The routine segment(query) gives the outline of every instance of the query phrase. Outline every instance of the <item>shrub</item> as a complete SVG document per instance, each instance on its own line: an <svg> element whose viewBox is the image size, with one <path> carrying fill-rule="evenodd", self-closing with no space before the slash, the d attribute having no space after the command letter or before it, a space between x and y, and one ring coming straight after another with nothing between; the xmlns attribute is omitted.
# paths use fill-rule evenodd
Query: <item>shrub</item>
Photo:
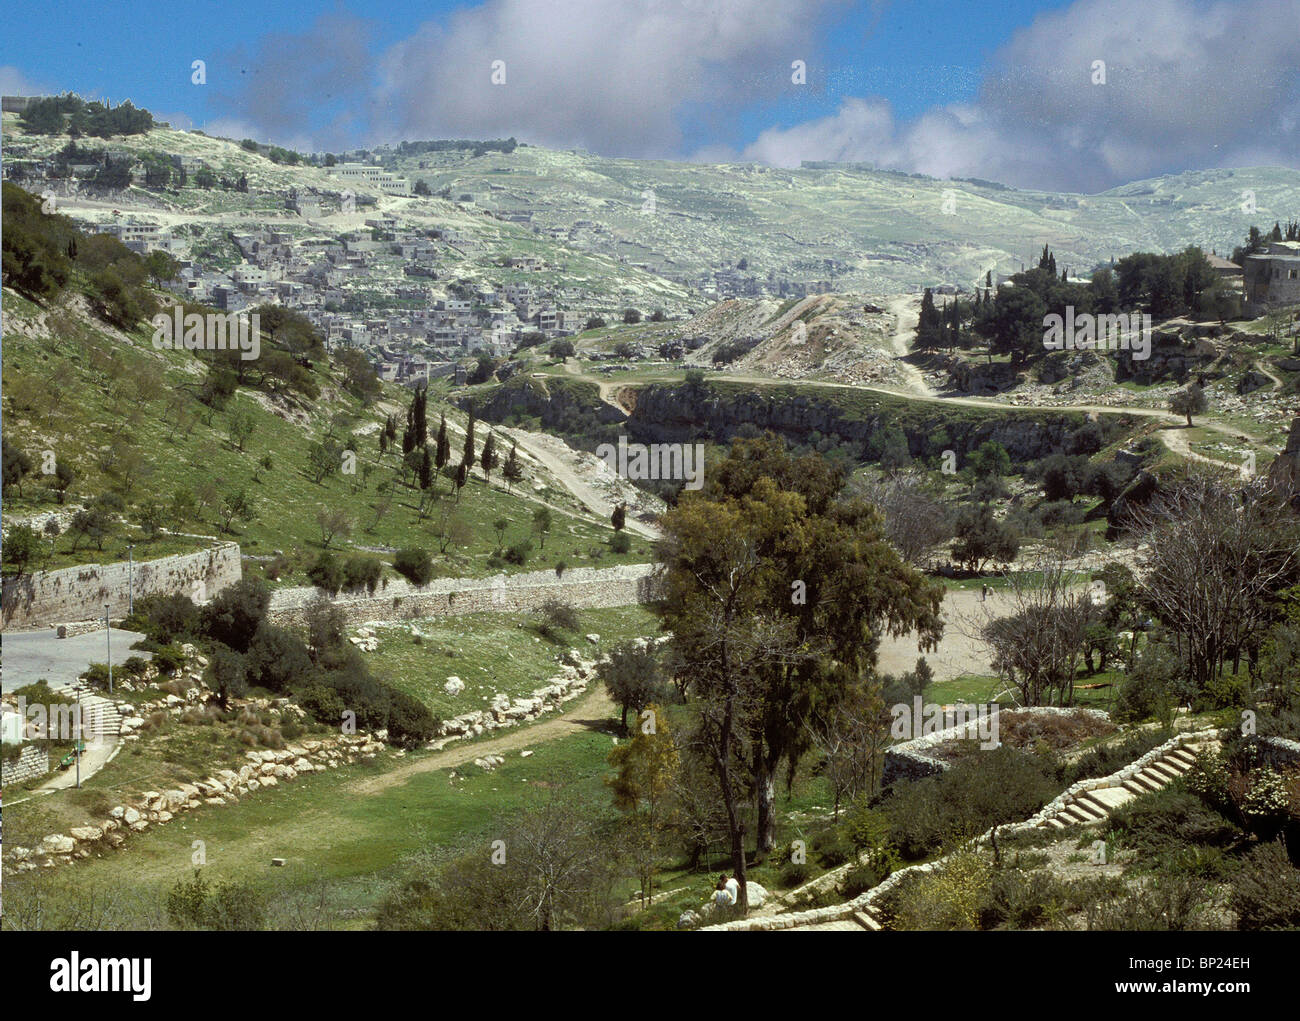
<svg viewBox="0 0 1300 1021"><path fill-rule="evenodd" d="M424 586L433 576L433 562L430 553L426 550L419 548L406 548L398 551L395 555L393 563L394 569L416 586Z"/></svg>
<svg viewBox="0 0 1300 1021"><path fill-rule="evenodd" d="M523 540L506 549L504 556L507 562L517 565L524 565L532 551L533 547L531 540Z"/></svg>
<svg viewBox="0 0 1300 1021"><path fill-rule="evenodd" d="M778 874L778 881L783 888L790 889L800 886L807 882L811 875L812 868L806 863L787 860Z"/></svg>
<svg viewBox="0 0 1300 1021"><path fill-rule="evenodd" d="M336 594L343 586L345 579L345 575L343 566L335 555L328 551L323 551L316 561L308 570L307 575L312 584L331 595Z"/></svg>
<svg viewBox="0 0 1300 1021"><path fill-rule="evenodd" d="M343 567L344 581L344 587L350 590L364 588L372 595L377 590L382 574L382 566L379 561L369 557L359 555L349 557Z"/></svg>
<svg viewBox="0 0 1300 1021"><path fill-rule="evenodd" d="M538 630L546 637L554 639L560 637L559 632L577 632L580 627L580 620L576 609L570 604L555 597L548 597L542 604L538 612L541 619Z"/></svg>
<svg viewBox="0 0 1300 1021"><path fill-rule="evenodd" d="M265 625L258 630L250 644L247 661L249 682L275 692L282 692L303 684L313 675L314 669L309 650L297 633L274 625Z"/></svg>
<svg viewBox="0 0 1300 1021"><path fill-rule="evenodd" d="M1281 841L1271 841L1254 848L1246 854L1239 871L1231 882L1230 905L1238 917L1238 928L1250 930L1271 929L1294 929L1300 925L1300 873L1291 862Z"/></svg>
<svg viewBox="0 0 1300 1021"><path fill-rule="evenodd" d="M610 540L610 546L612 551L617 554L625 554L630 551L632 544L631 537L625 532L620 531L614 534Z"/></svg>
<svg viewBox="0 0 1300 1021"><path fill-rule="evenodd" d="M185 666L186 658L180 646L173 644L161 646L153 651L152 661L159 671L160 675L169 676L174 674Z"/></svg>
<svg viewBox="0 0 1300 1021"><path fill-rule="evenodd" d="M319 723L331 728L340 727L345 709L343 700L337 691L324 685L317 684L304 689L298 696L298 704Z"/></svg>
<svg viewBox="0 0 1300 1021"><path fill-rule="evenodd" d="M203 628L210 637L241 653L246 652L251 638L266 615L270 600L270 592L264 581L255 577L247 577L221 591L202 611Z"/></svg>
<svg viewBox="0 0 1300 1021"><path fill-rule="evenodd" d="M390 696L391 700L388 719L388 741L401 747L413 748L432 740L437 734L439 722L426 705L404 692L393 689Z"/></svg>

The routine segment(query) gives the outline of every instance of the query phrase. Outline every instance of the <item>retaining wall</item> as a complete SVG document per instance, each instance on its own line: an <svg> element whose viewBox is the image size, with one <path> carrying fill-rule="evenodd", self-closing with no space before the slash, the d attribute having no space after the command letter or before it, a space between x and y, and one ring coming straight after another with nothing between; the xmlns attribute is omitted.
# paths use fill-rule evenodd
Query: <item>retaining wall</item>
<svg viewBox="0 0 1300 1021"><path fill-rule="evenodd" d="M152 594L181 594L194 597L196 581L202 583L199 602L210 598L242 577L239 545L226 542L207 550L146 561L81 566L6 579L3 584L2 616L5 630L27 629L103 617L106 602L112 615L126 615L129 604L129 587L137 597Z"/></svg>
<svg viewBox="0 0 1300 1021"><path fill-rule="evenodd" d="M343 594L331 600L349 624L456 615L485 611L506 612L534 612L549 599L558 599L584 609L640 604L652 601L657 591L654 565L644 564L602 568L571 568L558 578L553 569L485 579L446 578L433 580L424 586L415 586L404 579L391 579L373 594ZM267 615L276 624L303 625L306 608L322 594L316 587L298 587L276 590Z"/></svg>

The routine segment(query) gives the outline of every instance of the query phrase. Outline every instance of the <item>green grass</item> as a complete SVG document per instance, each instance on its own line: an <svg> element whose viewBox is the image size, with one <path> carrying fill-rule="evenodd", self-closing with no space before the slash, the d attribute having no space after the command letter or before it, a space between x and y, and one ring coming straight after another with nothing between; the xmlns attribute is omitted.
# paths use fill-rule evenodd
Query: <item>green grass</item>
<svg viewBox="0 0 1300 1021"><path fill-rule="evenodd" d="M417 645L407 623L376 626L379 650L364 655L374 674L423 702L444 719L486 707L498 692L515 698L529 695L558 671L558 658L567 648L576 648L584 658L592 659L622 640L656 634L656 617L642 606L580 611L580 629L558 644L538 635L535 620L510 614L481 613L411 622L423 637ZM442 689L448 676L459 676L465 683L466 689L453 698ZM588 632L601 635L598 647L584 638Z"/></svg>
<svg viewBox="0 0 1300 1021"><path fill-rule="evenodd" d="M72 466L78 475L67 497L73 506L113 488L126 498L128 521L134 521L141 503L152 497L166 506L177 489L211 496L211 501L186 520L165 513L164 527L172 531L214 535L221 533L221 497L244 489L255 503L253 521L236 520L222 537L238 541L244 554L268 556L283 550L292 563L280 583L302 583L323 542L316 514L323 508L342 510L352 522L351 536L336 547L388 549L417 544L436 551L440 509L420 519L418 488L396 482L387 513L380 519L381 487L398 477L399 450L380 458L376 425L389 413L402 420L410 395L401 387L387 387L380 401L368 408L342 390L328 368L318 364L314 376L323 393L318 401L281 404L282 415L264 406L264 396L241 389L227 410L212 413L194 398L200 362L188 351L155 351L142 331L127 345L86 315L57 310L56 338L38 340L11 330L6 340L6 438L30 456L36 469L19 488L6 486L7 513L24 516L60 507L39 471L44 450ZM479 576L500 571L487 563L498 546L493 521L507 519L506 545L532 539L535 548L527 564L504 567L507 572L549 567L562 560L570 566L599 566L646 561L649 544L634 535L630 552L616 555L607 545L613 533L544 473L509 492L486 484L477 468L458 502L451 501L449 479L437 479L435 492L448 503L462 537L435 559L438 576ZM353 476L336 472L317 484L308 472L308 447L331 432L337 442L357 434L359 458ZM125 544L138 534L126 524L96 552L69 554L71 539L61 536L49 566L125 559ZM227 437L230 412L237 406L251 412L257 427L242 452ZM165 537L136 550L136 559L200 548L203 540ZM438 402L438 389L429 403L431 435L444 409L451 425L464 427L465 413ZM543 500L552 507L553 525L542 549L531 518ZM36 316L38 307L6 291L6 315L22 321ZM137 463L126 473L109 463L105 452L114 445ZM454 460L460 456L464 438L451 429ZM487 430L480 422L476 446L480 449ZM270 456L272 468L258 467L263 456Z"/></svg>

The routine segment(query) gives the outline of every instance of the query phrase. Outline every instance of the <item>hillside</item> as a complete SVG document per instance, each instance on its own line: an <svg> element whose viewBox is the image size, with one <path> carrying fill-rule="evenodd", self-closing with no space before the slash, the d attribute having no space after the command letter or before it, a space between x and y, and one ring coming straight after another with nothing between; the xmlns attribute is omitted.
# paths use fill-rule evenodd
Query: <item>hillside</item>
<svg viewBox="0 0 1300 1021"><path fill-rule="evenodd" d="M340 369L318 362L311 373L321 392L316 401L241 386L227 407L215 410L197 399L203 364L190 352L153 349L146 330L122 331L105 324L90 311L86 295L72 290L54 308L41 307L6 288L5 442L27 455L32 468L19 485L6 485L6 526L27 519L40 529L55 518L61 531L40 566L58 567L81 562L125 559L126 545L134 541L137 561L202 545L201 535L216 535L239 542L245 556L272 570L277 584L300 583L323 545L318 511L337 511L347 523L330 547L385 554L406 545L433 549L437 576L478 575L548 566L560 561L579 567L645 560L640 540L622 557L608 550L609 521L596 518L521 444L524 479L508 489L498 470L487 484L478 468L457 502L447 477L435 481L436 498L421 517L419 491L398 467L399 451L380 456L377 438L387 414L403 419L411 395L401 387L385 385L370 405L344 390ZM75 510L105 491L121 499L120 524L101 543L67 532ZM349 435L357 440L356 474L335 471L316 481L309 463L313 444L345 443ZM435 394L429 408L431 434L446 411L453 456L459 459L467 416ZM535 554L527 565L488 563L499 544L493 522L506 520L505 545L532 540ZM61 503L45 464L69 465L76 476ZM534 511L549 507L554 519L543 549L533 529ZM229 500L243 492L252 504L251 517L228 516ZM252 427L243 448L231 437L232 420L247 415ZM444 528L451 534L445 555L437 555ZM480 449L487 432L480 425L475 449Z"/></svg>
<svg viewBox="0 0 1300 1021"><path fill-rule="evenodd" d="M63 210L105 223L122 207L139 208L165 226L183 227L198 245L223 247L225 234L251 221L325 239L360 228L376 214L454 231L469 247L451 253L457 275L471 281L514 278L499 264L508 257L535 256L545 265L519 278L641 306L697 311L719 271L737 272L759 284L822 284L815 290L887 295L942 284L968 287L987 273L1014 273L1047 243L1064 266L1078 272L1134 250L1174 251L1193 244L1229 253L1253 223L1263 226L1300 210L1300 171L1276 166L1191 172L1136 182L1094 195L1017 190L988 182L947 181L844 164L809 164L795 171L748 164L703 164L607 158L522 145L508 153L453 150L403 155L393 148L375 151L384 170L430 187L429 198L374 195L374 205L303 218L284 207L290 189L336 198L345 187L320 166L278 164L231 141L159 127L144 135L113 139L112 149L195 158L219 174L248 175L247 194L193 187L152 191L134 184L125 194L106 196L56 184ZM53 154L69 141L63 136L25 137L13 115L4 115L6 147L13 166ZM1253 196L1256 211L1247 215L1242 205Z"/></svg>

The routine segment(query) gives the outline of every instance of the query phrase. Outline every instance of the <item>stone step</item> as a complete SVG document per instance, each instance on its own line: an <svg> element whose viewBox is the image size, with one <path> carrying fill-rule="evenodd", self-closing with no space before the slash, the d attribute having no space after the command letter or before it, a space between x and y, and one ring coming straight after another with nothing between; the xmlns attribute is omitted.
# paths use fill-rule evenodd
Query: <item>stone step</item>
<svg viewBox="0 0 1300 1021"><path fill-rule="evenodd" d="M1079 801L1094 807L1099 811L1108 815L1117 808L1131 800L1134 796L1132 792L1122 787L1108 787L1095 789L1080 795Z"/></svg>
<svg viewBox="0 0 1300 1021"><path fill-rule="evenodd" d="M852 918L864 929L871 931L880 931L882 927L868 909L853 912Z"/></svg>
<svg viewBox="0 0 1300 1021"><path fill-rule="evenodd" d="M1189 768L1195 764L1196 755L1183 748L1173 750L1166 755L1166 759L1185 763Z"/></svg>
<svg viewBox="0 0 1300 1021"><path fill-rule="evenodd" d="M1143 795L1151 792L1147 788L1131 779L1124 782L1123 787L1135 796Z"/></svg>
<svg viewBox="0 0 1300 1021"><path fill-rule="evenodd" d="M1104 818L1104 814L1082 807L1077 803L1069 803L1058 813L1058 817L1069 823L1080 824L1089 824L1097 822Z"/></svg>
<svg viewBox="0 0 1300 1021"><path fill-rule="evenodd" d="M1161 760L1151 764L1146 768L1146 772L1160 778L1162 785L1166 784L1175 780L1182 774L1180 772L1165 764Z"/></svg>
<svg viewBox="0 0 1300 1021"><path fill-rule="evenodd" d="M1134 781L1144 787L1148 793L1160 790L1167 784L1168 780L1163 777L1144 770L1133 777Z"/></svg>
<svg viewBox="0 0 1300 1021"><path fill-rule="evenodd" d="M1045 820L1045 822L1040 824L1054 829L1064 829L1067 825L1055 816L1052 816Z"/></svg>

